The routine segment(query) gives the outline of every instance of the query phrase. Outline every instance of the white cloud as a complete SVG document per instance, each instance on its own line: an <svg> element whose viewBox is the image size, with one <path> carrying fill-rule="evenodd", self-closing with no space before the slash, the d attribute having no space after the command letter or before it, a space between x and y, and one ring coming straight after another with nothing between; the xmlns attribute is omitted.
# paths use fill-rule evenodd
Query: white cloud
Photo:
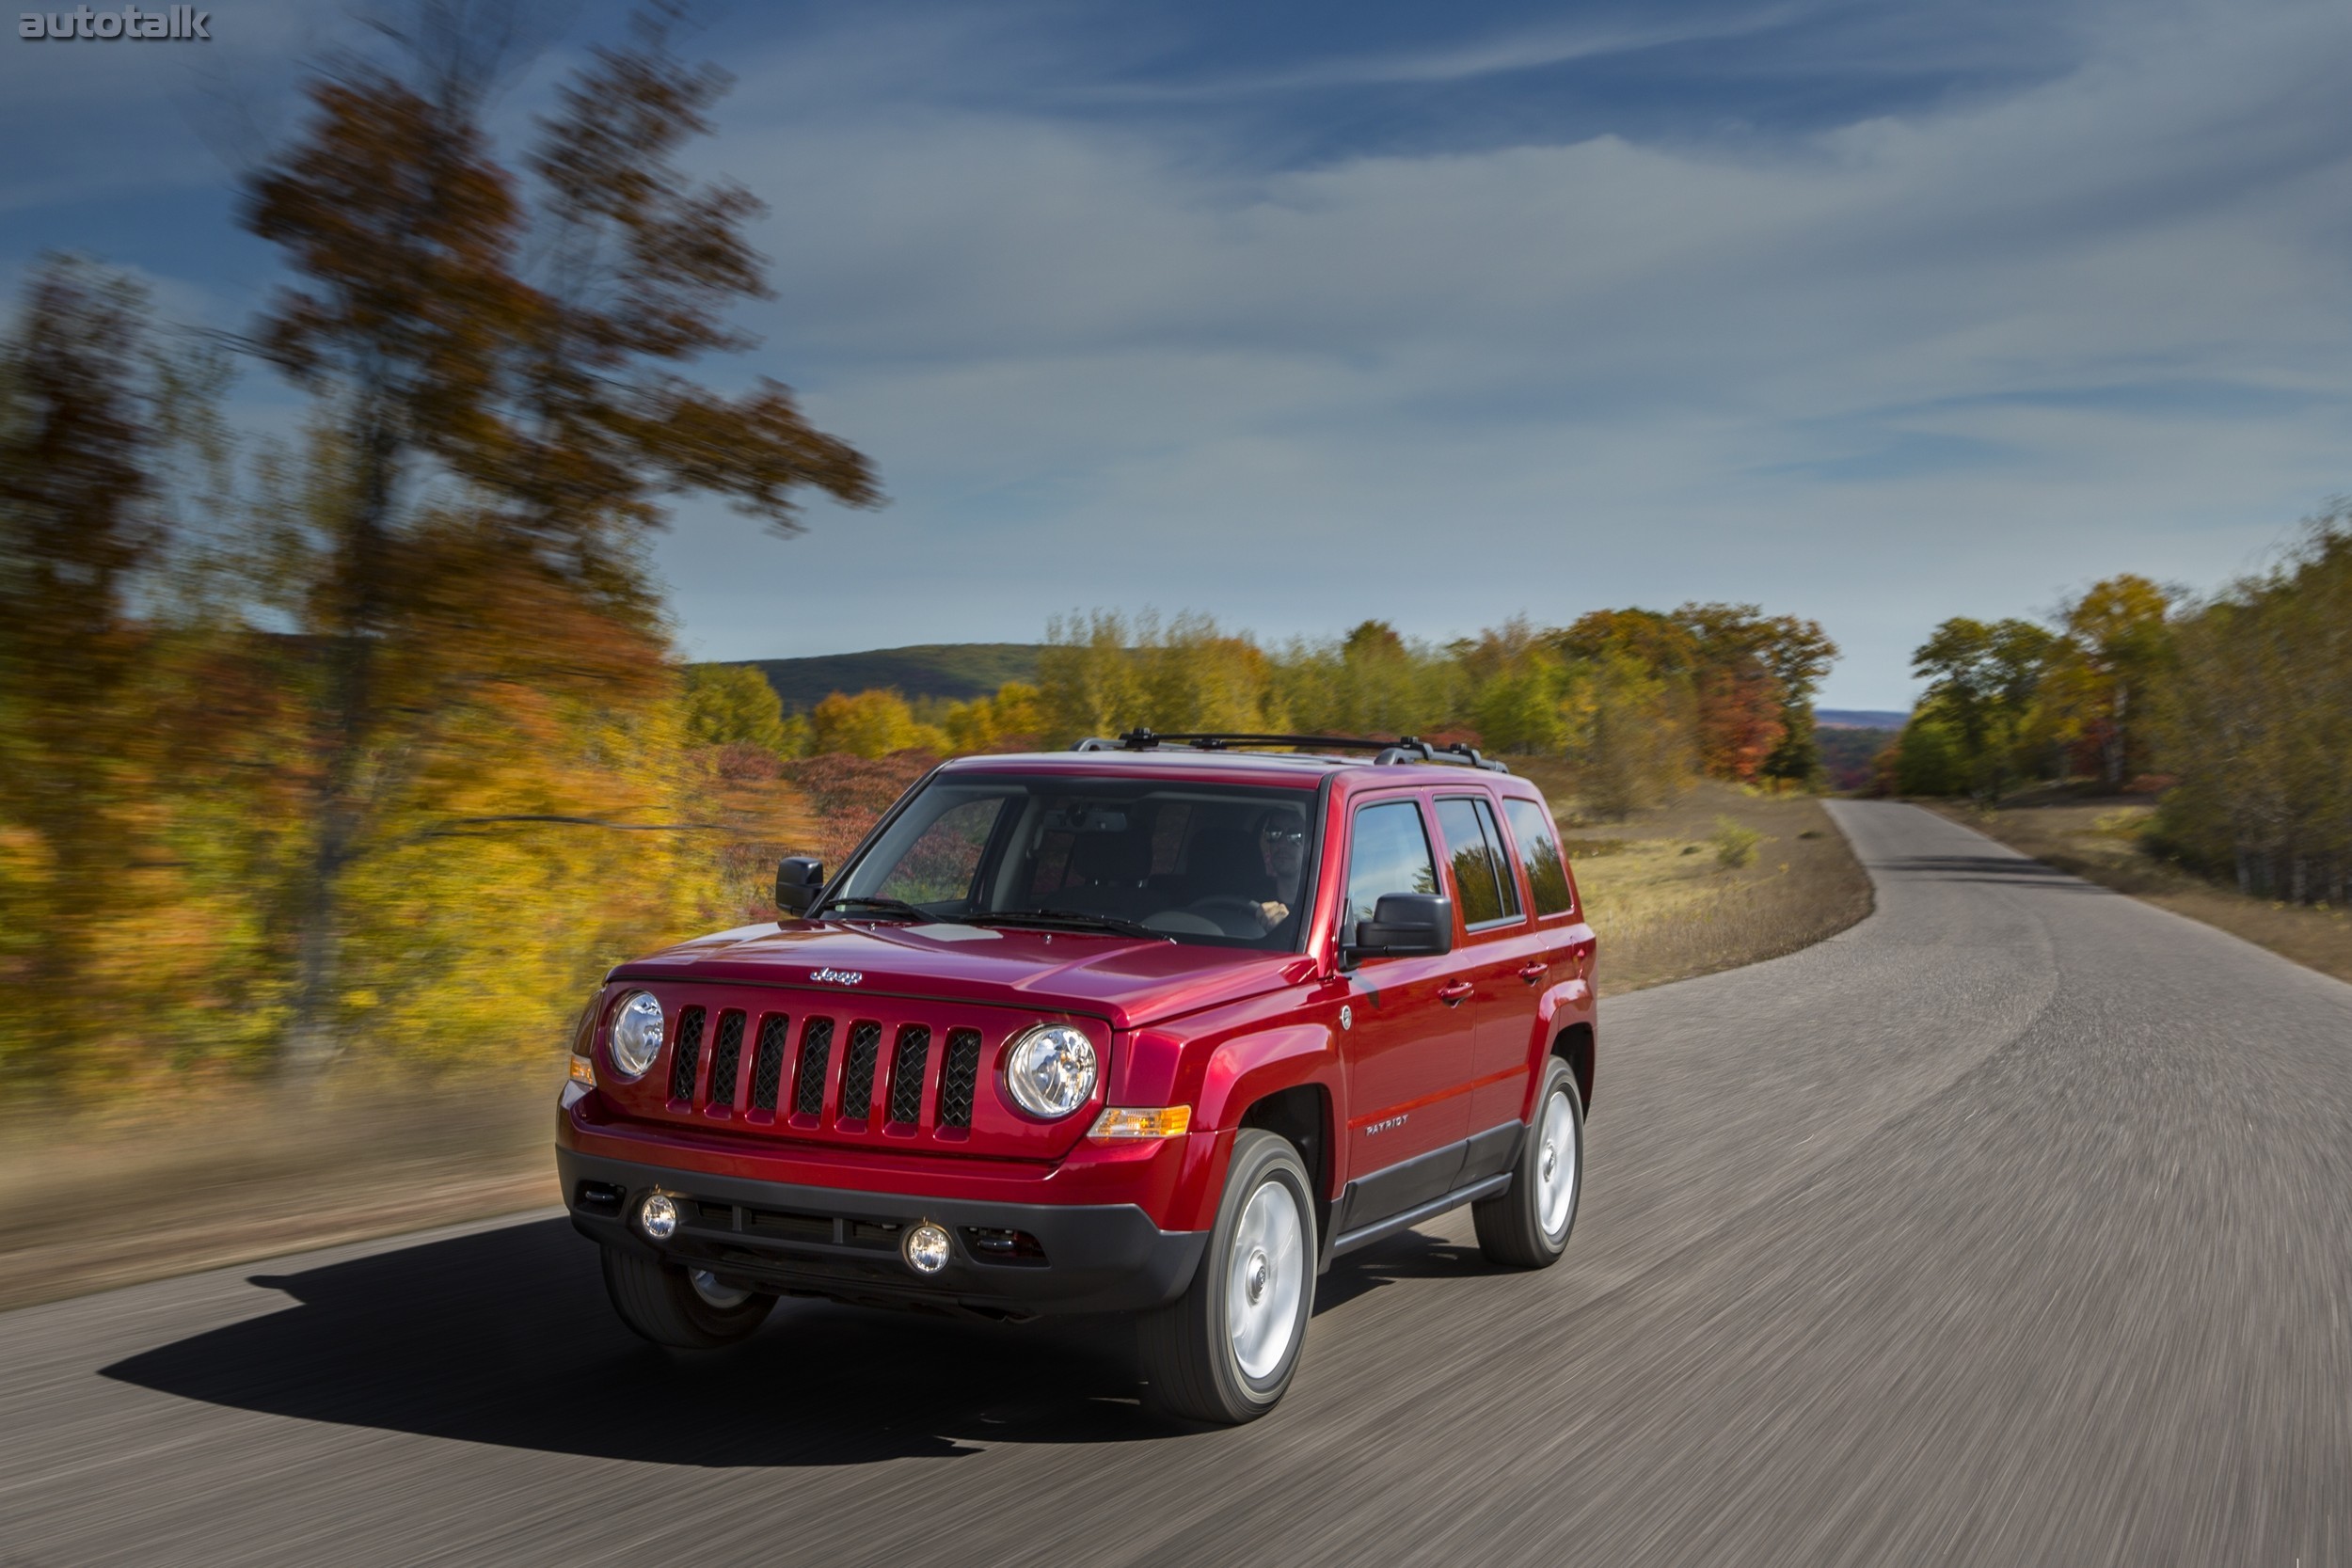
<svg viewBox="0 0 2352 1568"><path fill-rule="evenodd" d="M873 522L823 518L776 566L824 583L823 601L783 626L744 601L734 552L687 529L663 552L703 645L731 657L962 636L1025 638L1070 604L1197 606L1277 637L1380 613L1429 634L1464 630L1520 610L1563 616L1599 603L1737 596L1820 616L1850 650L1831 696L1853 706L1899 702L1908 650L1937 618L2044 607L2065 587L2126 568L2205 582L2236 569L2347 475L2352 118L2332 79L2352 40L2352 13L2291 7L2101 18L2081 69L2010 95L1737 152L1600 139L1248 174L1138 130L881 100L864 116L770 122L721 140L722 161L771 198L781 297L769 321L783 373L820 386L822 415L878 458L899 505Z"/></svg>

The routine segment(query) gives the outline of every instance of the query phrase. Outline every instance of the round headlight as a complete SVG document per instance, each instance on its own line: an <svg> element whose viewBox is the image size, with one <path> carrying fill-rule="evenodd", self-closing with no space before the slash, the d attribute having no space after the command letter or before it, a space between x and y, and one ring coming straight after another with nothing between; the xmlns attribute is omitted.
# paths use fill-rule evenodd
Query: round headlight
<svg viewBox="0 0 2352 1568"><path fill-rule="evenodd" d="M633 1080L643 1075L660 1052L664 1038L664 1019L660 1004L650 993L640 991L630 994L616 1011L611 1036L611 1053L615 1067L626 1079Z"/></svg>
<svg viewBox="0 0 2352 1568"><path fill-rule="evenodd" d="M1006 1085L1013 1099L1025 1112L1049 1120L1068 1116L1082 1108L1091 1096L1097 1077L1097 1060L1093 1045L1081 1031L1069 1025L1054 1024L1034 1029L1014 1041L1006 1057Z"/></svg>

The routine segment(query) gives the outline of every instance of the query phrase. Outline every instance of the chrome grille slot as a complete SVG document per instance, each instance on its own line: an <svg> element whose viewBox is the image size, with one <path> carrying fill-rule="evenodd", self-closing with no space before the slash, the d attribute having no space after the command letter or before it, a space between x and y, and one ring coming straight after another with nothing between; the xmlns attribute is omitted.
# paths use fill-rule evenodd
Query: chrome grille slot
<svg viewBox="0 0 2352 1568"><path fill-rule="evenodd" d="M871 1116L873 1090L882 1031L880 1023L870 1021L858 1021L852 1025L844 1069L840 1103L836 1115L838 1120L866 1120Z"/></svg>
<svg viewBox="0 0 2352 1568"><path fill-rule="evenodd" d="M763 1018L758 1036L754 1068L751 1102L752 1109L771 1112L776 1108L782 1083L785 1052L790 1022L787 1015L771 1013Z"/></svg>
<svg viewBox="0 0 2352 1568"><path fill-rule="evenodd" d="M924 1077L929 1058L931 1031L927 1025L904 1024L898 1031L890 1081L888 1117L889 1122L912 1127L919 1122Z"/></svg>
<svg viewBox="0 0 2352 1568"><path fill-rule="evenodd" d="M969 1028L958 1028L948 1032L940 1085L937 1119L941 1127L970 1127L977 1082L981 1044L980 1031Z"/></svg>
<svg viewBox="0 0 2352 1568"><path fill-rule="evenodd" d="M670 1084L670 1099L679 1101L691 1101L695 1085L702 1038L707 1014L702 1006L689 1006L679 1015Z"/></svg>
<svg viewBox="0 0 2352 1568"><path fill-rule="evenodd" d="M746 1023L746 1016L740 1009L727 1009L721 1013L717 1029L707 1101L710 1106L733 1108L737 1102L740 1053Z"/></svg>
<svg viewBox="0 0 2352 1568"><path fill-rule="evenodd" d="M796 1115L813 1117L821 1114L834 1023L832 1018L811 1018L804 1023L796 1073L793 1107Z"/></svg>

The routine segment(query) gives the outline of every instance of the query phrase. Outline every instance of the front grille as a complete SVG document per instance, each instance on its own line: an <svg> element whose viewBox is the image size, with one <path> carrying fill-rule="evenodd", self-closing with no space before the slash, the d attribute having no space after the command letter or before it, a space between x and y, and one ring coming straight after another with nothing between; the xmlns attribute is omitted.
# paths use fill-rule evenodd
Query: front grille
<svg viewBox="0 0 2352 1568"><path fill-rule="evenodd" d="M782 1081L785 1050L788 1035L789 1018L782 1014L769 1014L763 1019L758 1036L752 1085L752 1109L772 1112L777 1105Z"/></svg>
<svg viewBox="0 0 2352 1568"><path fill-rule="evenodd" d="M796 1115L814 1117L821 1114L834 1022L832 1018L814 1018L804 1024L795 1082L794 1111Z"/></svg>
<svg viewBox="0 0 2352 1568"><path fill-rule="evenodd" d="M946 1053L942 1070L939 1096L938 1122L942 1127L970 1127L977 1082L982 1038L978 1029L951 1029L946 1039Z"/></svg>
<svg viewBox="0 0 2352 1568"><path fill-rule="evenodd" d="M852 1025L844 1069L838 1117L843 1120L864 1120L870 1116L882 1030L878 1022L861 1020Z"/></svg>
<svg viewBox="0 0 2352 1568"><path fill-rule="evenodd" d="M679 1014L676 1043L675 1048L669 1097L674 1101L690 1101L693 1093L707 1011L702 1006L689 1006Z"/></svg>
<svg viewBox="0 0 2352 1568"><path fill-rule="evenodd" d="M929 1055L931 1030L921 1024L906 1024L899 1029L890 1082L888 1119L893 1123L913 1127L920 1120L923 1082Z"/></svg>
<svg viewBox="0 0 2352 1568"><path fill-rule="evenodd" d="M717 1029L707 1101L708 1105L733 1108L737 1100L740 1052L746 1022L745 1015L741 1010L728 1009L722 1012Z"/></svg>
<svg viewBox="0 0 2352 1568"><path fill-rule="evenodd" d="M721 1139L765 1136L800 1144L1023 1159L1057 1158L1085 1132L1075 1117L1067 1127L1045 1128L1022 1116L989 1083L993 1063L1009 1042L1038 1024L1039 1013L952 999L903 998L886 994L830 997L789 989L730 982L679 986L660 999L670 1019L669 1056L635 1085L613 1085L611 1091L623 1113L698 1127L703 1135ZM1100 1022L1079 1024L1100 1038Z"/></svg>

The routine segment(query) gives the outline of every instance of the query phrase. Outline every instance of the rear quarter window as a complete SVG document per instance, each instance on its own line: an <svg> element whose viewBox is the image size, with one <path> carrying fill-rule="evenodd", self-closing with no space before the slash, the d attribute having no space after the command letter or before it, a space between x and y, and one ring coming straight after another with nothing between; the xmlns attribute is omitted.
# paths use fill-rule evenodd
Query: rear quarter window
<svg viewBox="0 0 2352 1568"><path fill-rule="evenodd" d="M1573 908L1574 900L1557 838L1545 810L1534 802L1521 799L1506 799L1503 806L1520 863L1525 872L1537 915L1564 914Z"/></svg>

